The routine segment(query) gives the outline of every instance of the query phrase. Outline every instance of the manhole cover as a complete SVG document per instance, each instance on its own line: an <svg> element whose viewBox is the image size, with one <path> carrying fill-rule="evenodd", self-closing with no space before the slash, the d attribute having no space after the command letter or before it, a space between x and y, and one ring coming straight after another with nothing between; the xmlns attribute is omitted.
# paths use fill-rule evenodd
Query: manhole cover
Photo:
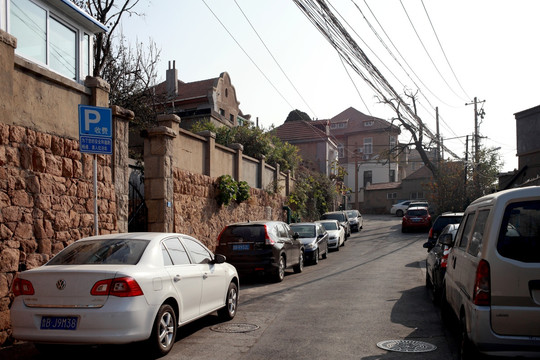
<svg viewBox="0 0 540 360"><path fill-rule="evenodd" d="M259 326L253 324L239 323L234 323L230 324L222 324L214 326L210 328L213 331L227 333L244 333L253 331L259 329Z"/></svg>
<svg viewBox="0 0 540 360"><path fill-rule="evenodd" d="M407 352L411 353L428 352L435 350L437 347L432 344L420 341L408 340L388 340L377 343L378 347L386 350L398 352Z"/></svg>

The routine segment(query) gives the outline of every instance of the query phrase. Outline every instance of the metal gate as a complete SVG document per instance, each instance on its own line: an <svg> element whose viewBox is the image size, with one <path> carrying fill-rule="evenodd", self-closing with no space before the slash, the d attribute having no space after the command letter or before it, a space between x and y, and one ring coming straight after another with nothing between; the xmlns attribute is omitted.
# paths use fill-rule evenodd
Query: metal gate
<svg viewBox="0 0 540 360"><path fill-rule="evenodd" d="M144 198L144 178L143 167L140 166L130 165L129 190L129 204L128 227L128 232L146 232L148 228L148 212Z"/></svg>

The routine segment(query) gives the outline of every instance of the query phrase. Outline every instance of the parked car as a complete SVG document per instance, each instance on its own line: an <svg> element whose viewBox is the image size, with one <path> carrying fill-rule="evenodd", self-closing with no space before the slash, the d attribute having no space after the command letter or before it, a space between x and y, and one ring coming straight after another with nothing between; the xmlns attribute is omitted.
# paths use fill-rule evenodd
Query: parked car
<svg viewBox="0 0 540 360"><path fill-rule="evenodd" d="M228 262L235 266L240 273L262 272L276 282L283 281L287 268L293 268L294 272L299 273L303 271L304 261L304 246L297 235L293 233L288 224L280 221L257 221L229 224L223 229L218 238L218 245L215 252L225 255Z"/></svg>
<svg viewBox="0 0 540 360"><path fill-rule="evenodd" d="M320 223L326 230L329 236L328 241L328 245L329 249L333 249L339 251L340 247L345 245L345 231L342 225L336 220L329 219L327 220L320 220L315 223Z"/></svg>
<svg viewBox="0 0 540 360"><path fill-rule="evenodd" d="M408 206L407 209L409 208L416 207L425 207L429 209L429 203L426 201L411 201Z"/></svg>
<svg viewBox="0 0 540 360"><path fill-rule="evenodd" d="M97 236L78 240L64 249L43 266L19 273L13 283L14 300L11 309L11 321L14 339L42 343L42 349L50 344L121 344L147 340L155 355L161 356L167 354L174 345L177 327L216 311L223 320L233 319L237 311L239 280L236 269L225 261L223 255L215 255L197 240L187 235L167 233L126 233Z"/></svg>
<svg viewBox="0 0 540 360"><path fill-rule="evenodd" d="M404 200L406 201L402 201L395 204L391 206L390 213L393 214L394 214L399 217L402 217L407 209L412 200Z"/></svg>
<svg viewBox="0 0 540 360"><path fill-rule="evenodd" d="M461 330L461 351L464 358L477 358L478 352L490 355L540 358L540 187L532 186L493 193L475 200L466 209L463 220L456 235L455 243L449 255L449 261L444 280L443 314L453 314L459 322Z"/></svg>
<svg viewBox="0 0 540 360"><path fill-rule="evenodd" d="M428 237L428 243L431 244L426 247L428 248L434 246L437 240L440 233L447 225L452 224L459 224L463 216L462 212L447 212L438 216L433 223L429 232Z"/></svg>
<svg viewBox="0 0 540 360"><path fill-rule="evenodd" d="M351 229L351 232L357 232L363 228L363 219L361 213L357 210L347 210L346 213L348 217Z"/></svg>
<svg viewBox="0 0 540 360"><path fill-rule="evenodd" d="M349 220L347 215L345 211L335 211L331 212L327 212L325 213L321 216L321 220L331 219L338 220L343 227L344 227L345 233L345 241L351 234L351 229Z"/></svg>
<svg viewBox="0 0 540 360"><path fill-rule="evenodd" d="M427 207L414 207L407 209L402 219L402 232L407 232L411 230L426 230L430 229L431 225L431 216L428 211Z"/></svg>
<svg viewBox="0 0 540 360"><path fill-rule="evenodd" d="M298 223L290 224L290 228L294 233L298 233L300 240L304 246L304 253L305 261L316 265L321 257L326 260L328 253L328 234L322 224L310 222L311 223Z"/></svg>
<svg viewBox="0 0 540 360"><path fill-rule="evenodd" d="M454 240L455 235L459 227L459 223L457 224L448 224L440 233L440 235L433 245L430 241L424 243L423 247L428 249L428 254L426 260L426 285L432 292L433 301L436 303L440 302L442 292L444 275L448 264L448 256Z"/></svg>

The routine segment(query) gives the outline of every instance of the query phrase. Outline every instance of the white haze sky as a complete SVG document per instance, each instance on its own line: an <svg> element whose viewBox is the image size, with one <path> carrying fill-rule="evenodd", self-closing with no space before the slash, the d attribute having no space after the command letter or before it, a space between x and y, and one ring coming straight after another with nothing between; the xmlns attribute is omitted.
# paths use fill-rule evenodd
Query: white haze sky
<svg viewBox="0 0 540 360"><path fill-rule="evenodd" d="M418 100L418 114L435 134L435 107L439 108L441 133L445 145L458 155L464 158L465 136L474 133L474 111L471 103L475 97L486 102L478 106L486 112L480 123L482 145L497 149L504 163L501 171L510 171L517 167L515 119L513 114L540 105L538 86L540 82L540 46L536 43L540 37L540 0L458 0L450 1L416 0L327 0L349 24L342 21L361 48L400 95L406 88L414 92L419 88L423 95ZM351 106L366 114L389 120L396 115L385 105L378 103L373 90L349 68L344 67L337 53L292 0L142 0L136 9L145 16L125 17L121 29L131 44L155 42L161 51L158 80L163 82L169 61L175 60L181 81L189 82L218 77L221 72L229 73L243 113L259 119L259 125L266 129L283 123L290 111L298 109L317 119L331 118ZM370 28L368 22L375 28L402 66L395 61ZM409 142L409 135L403 130L399 141Z"/></svg>

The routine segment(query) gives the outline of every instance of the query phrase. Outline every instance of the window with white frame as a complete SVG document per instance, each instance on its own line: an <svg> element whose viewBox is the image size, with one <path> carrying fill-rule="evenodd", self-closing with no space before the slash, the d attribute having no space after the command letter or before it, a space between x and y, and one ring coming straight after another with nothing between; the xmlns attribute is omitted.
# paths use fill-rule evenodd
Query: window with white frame
<svg viewBox="0 0 540 360"><path fill-rule="evenodd" d="M363 142L364 148L364 154L372 154L373 152L373 140L370 136L369 138L364 138Z"/></svg>
<svg viewBox="0 0 540 360"><path fill-rule="evenodd" d="M364 125L365 127L369 127L373 126L374 122L373 120L369 121L364 121Z"/></svg>
<svg viewBox="0 0 540 360"><path fill-rule="evenodd" d="M57 14L43 2L30 0L9 0L8 32L17 38L16 54L38 63L66 77L80 82L90 73L91 65L91 53L92 37L80 27Z"/></svg>
<svg viewBox="0 0 540 360"><path fill-rule="evenodd" d="M331 129L337 129L346 128L347 126L347 122L339 122L335 123L332 123L330 126Z"/></svg>
<svg viewBox="0 0 540 360"><path fill-rule="evenodd" d="M421 190L420 192L411 192L410 197L410 199L415 200L419 199L423 199L424 198L424 194Z"/></svg>
<svg viewBox="0 0 540 360"><path fill-rule="evenodd" d="M387 199L396 199L397 197L397 193L395 192L391 193L387 193Z"/></svg>

